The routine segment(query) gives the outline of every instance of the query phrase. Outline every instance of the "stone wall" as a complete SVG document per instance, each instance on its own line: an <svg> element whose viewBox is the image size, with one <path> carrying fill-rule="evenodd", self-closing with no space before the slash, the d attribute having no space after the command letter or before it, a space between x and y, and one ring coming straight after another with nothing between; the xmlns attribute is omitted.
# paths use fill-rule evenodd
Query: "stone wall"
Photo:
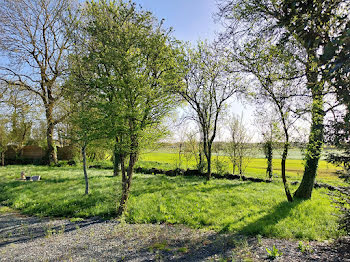
<svg viewBox="0 0 350 262"><path fill-rule="evenodd" d="M5 164L22 164L39 163L44 164L46 159L46 151L42 147L34 145L24 146L21 150L17 150L16 146L10 145L5 152ZM58 160L72 160L74 156L74 151L72 146L65 147L57 147L57 152Z"/></svg>

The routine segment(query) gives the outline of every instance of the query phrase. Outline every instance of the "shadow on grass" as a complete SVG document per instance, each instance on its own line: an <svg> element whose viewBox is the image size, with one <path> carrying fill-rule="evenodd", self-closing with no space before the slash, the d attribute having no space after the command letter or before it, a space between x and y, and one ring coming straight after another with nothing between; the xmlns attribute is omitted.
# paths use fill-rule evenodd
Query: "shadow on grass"
<svg viewBox="0 0 350 262"><path fill-rule="evenodd" d="M80 216L84 217L99 216L105 218L111 218L115 216L115 208L113 204L114 202L109 199L112 195L109 191L100 191L96 189L88 195L84 195L76 190L76 186L74 183L74 188L70 188L69 185L57 186L60 185L53 182L48 186L47 182L45 187L38 186L38 182L23 184L23 182L14 181L12 182L0 185L0 204L1 204L20 209L23 214L54 217L75 217ZM80 187L83 188L83 183Z"/></svg>
<svg viewBox="0 0 350 262"><path fill-rule="evenodd" d="M148 177L138 177L137 180L143 180L143 184L147 185L147 188L137 189L132 189L131 194L132 196L137 197L146 194L150 194L160 192L176 191L180 191L185 194L193 192L193 186L201 186L203 187L195 189L201 192L206 193L211 192L215 190L229 190L237 187L244 186L251 184L253 182L247 181L233 184L229 183L221 184L207 184L206 179L199 177L186 176L182 177L184 184L178 184L177 183L175 187L173 183L169 178L164 176L161 180L157 181L156 183L150 182ZM166 186L161 182L168 182L170 185ZM193 183L198 183L195 185L191 184Z"/></svg>
<svg viewBox="0 0 350 262"><path fill-rule="evenodd" d="M264 233L266 228L273 226L277 224L282 220L288 217L291 211L296 207L304 201L302 200L295 200L292 202L285 201L280 203L276 206L274 208L270 213L262 217L254 222L250 223L245 226L238 232L239 234L250 235L255 235L259 234L261 235L265 235ZM226 232L229 228L230 224L228 224L220 231L222 232Z"/></svg>

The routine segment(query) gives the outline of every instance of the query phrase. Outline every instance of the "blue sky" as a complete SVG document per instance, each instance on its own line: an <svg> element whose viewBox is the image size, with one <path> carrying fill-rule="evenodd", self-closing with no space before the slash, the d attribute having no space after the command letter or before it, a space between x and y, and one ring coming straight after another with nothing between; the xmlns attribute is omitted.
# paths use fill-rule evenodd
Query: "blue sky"
<svg viewBox="0 0 350 262"><path fill-rule="evenodd" d="M178 39L184 41L190 41L193 45L198 40L214 40L216 35L215 32L219 31L223 28L213 20L213 16L217 11L216 0L134 0L137 4L141 5L144 9L152 12L154 16L160 19L165 18L165 27L173 27L174 31L174 36ZM235 99L231 99L230 105L227 111L233 113L241 115L243 111L244 118L244 122L249 125L253 122L253 110L249 105L243 106L244 105ZM225 136L225 132L223 129L223 136Z"/></svg>
<svg viewBox="0 0 350 262"><path fill-rule="evenodd" d="M175 36L180 40L187 41L194 43L199 39L203 40L207 39L212 40L216 37L214 32L220 28L219 25L214 23L213 15L217 9L215 0L135 0L133 1L140 5L145 9L150 11L159 19L164 18L166 27L173 27Z"/></svg>

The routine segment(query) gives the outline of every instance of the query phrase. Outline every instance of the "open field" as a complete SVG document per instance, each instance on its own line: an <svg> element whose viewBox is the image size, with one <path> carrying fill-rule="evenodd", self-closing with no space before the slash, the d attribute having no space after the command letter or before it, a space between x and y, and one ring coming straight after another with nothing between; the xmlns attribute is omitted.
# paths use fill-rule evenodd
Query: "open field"
<svg viewBox="0 0 350 262"><path fill-rule="evenodd" d="M139 165L143 166L167 169L172 169L180 166L185 169L190 168L195 168L196 163L193 158L187 161L185 157L182 157L181 165L179 163L179 157L177 153L155 152L141 154L140 160L141 160ZM342 182L338 177L336 173L339 168L326 162L324 159L319 162L317 181L341 186ZM249 160L245 171L245 175L255 177L266 178L266 160L262 158L254 158ZM292 181L297 180L297 181L302 179L304 168L304 161L301 159L288 159L286 163L287 178ZM218 158L221 163L224 163L225 171L232 173L232 165L227 157L223 156L213 156L212 160L213 164L213 172L217 172L215 166ZM281 169L280 164L280 159L273 159L273 166L275 176L280 176Z"/></svg>
<svg viewBox="0 0 350 262"><path fill-rule="evenodd" d="M260 235L270 237L300 239L314 239L318 240L334 238L341 234L337 229L337 219L334 215L337 211L325 189L314 190L312 200L288 203L285 197L282 184L276 181L269 184L238 181L218 180L214 179L208 183L201 177L172 177L136 174L133 183L128 209L124 218L128 223L161 223L182 224L195 228L213 229L218 232L231 232L248 235ZM115 216L116 203L121 191L121 184L120 177L113 177L111 170L89 170L91 192L90 196L84 196L84 180L81 168L63 167L9 166L0 168L0 205L5 205L19 210L25 214L43 216L76 218L96 216L110 218ZM39 182L16 181L23 169L30 175L40 175L43 180Z"/></svg>
<svg viewBox="0 0 350 262"><path fill-rule="evenodd" d="M145 150L145 153L155 152L160 153L167 153L178 154L179 150L179 146L176 144L165 145L163 144L158 144L152 151L151 149ZM295 159L302 160L304 157L304 153L305 149L297 147L291 147L288 152L288 159ZM264 159L265 157L262 148L262 146L258 144L252 144L251 147L251 154L252 154L254 158L260 158ZM324 147L321 155L321 159L324 161L329 153L333 153L340 152L339 149L337 149L333 147ZM273 158L278 159L280 159L282 154L283 149L281 148L276 148L273 152ZM220 151L220 155L225 153L221 152ZM214 144L214 149L215 147L215 142ZM214 150L213 152L215 156L215 154Z"/></svg>

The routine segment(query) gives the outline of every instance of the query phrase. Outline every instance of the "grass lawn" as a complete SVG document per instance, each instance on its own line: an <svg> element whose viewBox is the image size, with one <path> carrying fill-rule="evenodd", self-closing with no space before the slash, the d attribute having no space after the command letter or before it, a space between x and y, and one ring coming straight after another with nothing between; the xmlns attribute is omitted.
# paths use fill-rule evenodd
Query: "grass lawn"
<svg viewBox="0 0 350 262"><path fill-rule="evenodd" d="M221 232L234 232L249 235L258 235L280 238L314 239L318 240L334 238L341 234L337 229L336 213L337 209L333 206L327 190L323 189L314 190L312 200L287 203L282 184L276 181L269 184L238 181L218 180L214 179L207 183L204 179L197 177L172 177L135 174L128 209L124 219L131 223L161 223L184 224L194 228L212 229ZM112 176L112 170L89 170L91 192L90 196L84 196L84 180L81 168L63 167L9 166L0 168L0 204L20 210L24 214L59 217L84 217L99 216L108 218L115 217L116 203L121 191L121 178ZM43 180L39 182L16 181L23 169L31 175L40 175Z"/></svg>

